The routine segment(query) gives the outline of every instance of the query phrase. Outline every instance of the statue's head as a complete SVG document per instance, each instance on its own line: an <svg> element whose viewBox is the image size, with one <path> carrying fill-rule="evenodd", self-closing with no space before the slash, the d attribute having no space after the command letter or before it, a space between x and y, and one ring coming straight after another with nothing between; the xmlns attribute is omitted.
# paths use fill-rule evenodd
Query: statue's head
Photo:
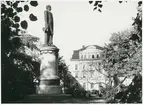
<svg viewBox="0 0 143 105"><path fill-rule="evenodd" d="M46 8L48 11L51 11L51 5L47 5Z"/></svg>

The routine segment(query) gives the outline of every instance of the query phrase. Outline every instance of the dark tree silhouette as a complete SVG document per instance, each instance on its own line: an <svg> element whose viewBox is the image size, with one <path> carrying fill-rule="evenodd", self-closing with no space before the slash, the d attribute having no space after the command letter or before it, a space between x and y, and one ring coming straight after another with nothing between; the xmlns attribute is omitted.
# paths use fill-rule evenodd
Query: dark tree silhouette
<svg viewBox="0 0 143 105"><path fill-rule="evenodd" d="M34 50L38 52L36 45L34 43L38 41L40 39L31 36L25 37L28 35L19 35L18 33L23 31L19 28L20 24L23 29L27 29L28 25L27 21L21 19L18 15L18 14L28 10L27 8L29 8L26 6L25 5L23 10L23 6L19 6L20 3L26 4L26 5L30 2L16 1L2 1L1 4L1 50L1 54L2 58L1 61L2 69L1 67L2 82L1 80L2 86L2 102L8 102L15 101L21 99L24 95L33 93L35 89L34 85L33 80L36 76L35 71L33 70L38 70L37 66L35 66L35 64L38 65L39 63L37 55L31 54L33 55L29 55L26 51L28 51L27 49L29 49L29 54L30 53Z"/></svg>
<svg viewBox="0 0 143 105"><path fill-rule="evenodd" d="M109 103L121 102L119 103L140 103L142 102L141 98L142 100L142 87L141 85L142 81L142 77L141 73L142 69L142 27L142 1L140 1L139 0L137 9L138 11L137 15L134 19L132 24L134 29L130 30L123 31L121 32L113 33L111 38L110 39L111 41L112 42L105 46L105 49L102 54L103 54L104 57L103 62L103 66L109 75L109 80L113 79L114 83L114 88L113 86L111 90L110 88L105 96L107 95L107 97L106 98ZM122 83L119 79L120 76L125 77L125 79L129 76L135 77L134 78L131 84L126 88L121 88ZM94 3L94 10L96 10L101 11L97 9L99 8L97 7L103 7L101 6L96 7L98 6L96 5L100 5L101 2L98 1L92 2L91 1L88 3L92 4ZM128 1L119 1L119 3L123 3L124 2L126 3Z"/></svg>

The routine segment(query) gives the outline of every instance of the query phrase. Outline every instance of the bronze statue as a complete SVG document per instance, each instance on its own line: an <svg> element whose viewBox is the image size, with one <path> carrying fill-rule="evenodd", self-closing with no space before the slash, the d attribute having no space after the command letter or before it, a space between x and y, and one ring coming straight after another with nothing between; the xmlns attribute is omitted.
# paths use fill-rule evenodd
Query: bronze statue
<svg viewBox="0 0 143 105"><path fill-rule="evenodd" d="M44 44L49 46L52 45L53 45L53 16L51 12L51 7L52 6L48 5L47 4L46 9L44 12L45 26L43 29L45 33L45 40Z"/></svg>

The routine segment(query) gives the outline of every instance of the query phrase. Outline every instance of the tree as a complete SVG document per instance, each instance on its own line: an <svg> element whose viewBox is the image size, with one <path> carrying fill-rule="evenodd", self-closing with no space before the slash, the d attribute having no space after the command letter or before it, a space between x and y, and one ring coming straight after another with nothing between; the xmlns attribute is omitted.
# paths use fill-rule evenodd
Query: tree
<svg viewBox="0 0 143 105"><path fill-rule="evenodd" d="M111 38L110 39L111 43L105 47L105 49L103 53L104 57L103 63L105 71L106 69L108 73L109 74L113 77L114 80L115 88L119 83L115 83L118 81L119 82L119 80L117 78L117 76L127 76L131 75L136 72L137 68L139 66L137 66L140 61L140 57L138 60L138 62L134 62L133 59L135 55L134 54L138 51L136 50L141 49L140 48L140 46L138 46L139 48L138 49L136 48L138 47L133 43L135 42L130 41L130 39L131 35L135 33L135 31L125 30L126 31L115 33L113 33ZM134 63L134 69L131 67L129 67L129 63L130 64L133 66ZM140 73L141 70L142 69L138 69ZM132 74L131 72L132 70Z"/></svg>
<svg viewBox="0 0 143 105"><path fill-rule="evenodd" d="M68 72L68 67L63 59L63 57L59 57L58 60L58 74L60 78L60 80L61 80L63 84L62 84L65 89L67 83L66 80L67 77L66 76Z"/></svg>
<svg viewBox="0 0 143 105"><path fill-rule="evenodd" d="M34 66L39 64L37 56L33 56L28 54L27 51L31 52L31 54L33 50L38 50L35 44L39 39L38 38L29 36L29 37L19 35L19 32L21 32L20 26L25 30L27 29L28 25L27 21L25 20L21 20L19 16L17 15L21 12L26 11L26 13L29 9L28 2L18 1L1 1L1 39L2 37L1 44L1 50L2 60L1 64L2 70L2 102L7 102L17 100L21 98L24 94L30 94L28 90L29 88L33 88L32 90L34 90L33 78L34 78L35 74L34 70L38 70L37 66ZM35 15L34 20L31 16L30 19L32 21L36 21L37 17ZM30 5L32 5L36 3L38 5L37 1L32 2L31 0ZM25 4L24 6L20 6L19 4Z"/></svg>
<svg viewBox="0 0 143 105"><path fill-rule="evenodd" d="M102 12L103 2L104 1L89 1L88 0L89 4L93 4L93 8L94 6L93 11L98 10L100 12ZM120 4L124 2L127 3L129 1L116 1L120 3ZM105 0L105 2L106 2L106 1Z"/></svg>
<svg viewBox="0 0 143 105"><path fill-rule="evenodd" d="M17 37L13 38L12 42L13 46L17 46L17 44L21 46L20 47L16 47L10 52L6 55L2 56L2 101L5 102L19 99L23 97L20 97L26 94L30 94L35 92L35 88L34 86L33 79L37 78L39 74L40 68L40 64L38 56L39 50L38 50L31 45L29 43L33 42L28 40L29 38L25 37L28 35L23 35L25 36ZM33 38L31 37L33 36L27 36L32 38L33 39L35 39L35 37ZM36 45L34 44L33 44L34 46ZM26 43L25 41L26 38ZM10 94L12 95L9 95Z"/></svg>
<svg viewBox="0 0 143 105"><path fill-rule="evenodd" d="M142 68L142 15L141 17L142 12L141 7L142 3L140 0L138 3L138 12L136 18L134 18L133 27L132 29L116 33L113 33L110 39L111 43L105 46L105 49L102 54L103 54L104 58L103 61L103 65L104 69L108 72L109 76L109 78L113 78L114 83L114 87L108 95L110 99L109 99L110 101L108 102L121 102L125 103L132 102L140 102L142 96L141 95L140 96L142 87L141 88L142 78L141 74ZM126 78L130 76L132 76L135 78L131 81L133 82L128 86L126 90L122 89L121 88L121 92L118 92L123 81L120 81L118 77L119 77L122 76ZM117 95L120 95L118 94L122 92L121 98L119 101L115 101ZM134 91L131 89L134 89L138 91ZM137 99L134 97L138 97Z"/></svg>
<svg viewBox="0 0 143 105"><path fill-rule="evenodd" d="M102 1L89 1L89 4L93 4L94 2L94 6L93 10L98 10L100 13L101 11L102 6L103 7Z"/></svg>

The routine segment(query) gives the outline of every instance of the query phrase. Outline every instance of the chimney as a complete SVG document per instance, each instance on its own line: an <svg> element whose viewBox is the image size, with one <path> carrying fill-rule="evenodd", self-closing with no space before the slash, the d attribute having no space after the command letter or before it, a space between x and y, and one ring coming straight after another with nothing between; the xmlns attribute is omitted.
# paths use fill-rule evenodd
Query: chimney
<svg viewBox="0 0 143 105"><path fill-rule="evenodd" d="M84 44L83 46L82 44L82 48L85 48Z"/></svg>

